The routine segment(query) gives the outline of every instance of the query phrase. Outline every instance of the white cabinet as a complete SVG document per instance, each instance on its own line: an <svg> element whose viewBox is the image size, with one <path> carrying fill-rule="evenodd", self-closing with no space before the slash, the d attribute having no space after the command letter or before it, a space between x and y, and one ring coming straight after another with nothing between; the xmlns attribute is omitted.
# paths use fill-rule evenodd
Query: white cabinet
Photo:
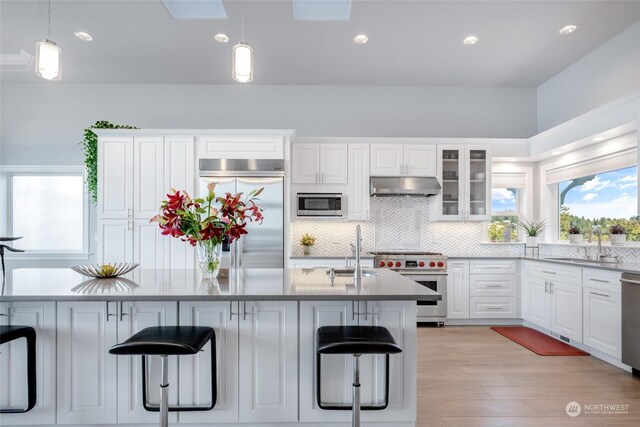
<svg viewBox="0 0 640 427"><path fill-rule="evenodd" d="M273 135L213 135L209 136L198 136L196 139L198 158L207 159L284 159L284 152L285 138L289 138L282 135L277 136Z"/></svg>
<svg viewBox="0 0 640 427"><path fill-rule="evenodd" d="M420 144L371 144L370 170L371 176L436 176L437 169L436 154L436 145Z"/></svg>
<svg viewBox="0 0 640 427"><path fill-rule="evenodd" d="M438 146L438 177L443 187L441 193L437 196L438 220L489 220L491 215L491 155L490 148L485 146L455 146Z"/></svg>
<svg viewBox="0 0 640 427"><path fill-rule="evenodd" d="M218 380L217 389L218 400L212 412L180 413L180 423L280 422L294 422L298 420L298 395L296 386L298 373L298 309L296 301L282 302L267 301L253 302L180 302L180 324L214 327L216 335L217 373ZM209 344L202 353L184 358L180 362L180 403L202 405L210 402L209 382L210 378ZM239 365L246 369L239 370Z"/></svg>
<svg viewBox="0 0 640 427"><path fill-rule="evenodd" d="M348 190L347 194L348 220L369 220L370 193L369 186L369 144L349 144L348 149Z"/></svg>
<svg viewBox="0 0 640 427"><path fill-rule="evenodd" d="M469 261L449 261L448 266L447 289L447 318L456 319L466 319L470 317L469 282Z"/></svg>
<svg viewBox="0 0 640 427"><path fill-rule="evenodd" d="M304 143L293 144L292 151L292 184L346 184L348 179L347 174L347 165L348 153L347 144L326 144Z"/></svg>
<svg viewBox="0 0 640 427"><path fill-rule="evenodd" d="M59 302L57 306L57 424L79 424L154 423L158 415L145 411L142 406L141 375L141 360L139 356L117 356L107 353L110 347L126 339L144 327L177 323L177 302L142 302L128 303L106 302ZM149 401L158 403L159 365L157 358L149 358ZM170 365L170 382L177 383L177 366L174 361ZM176 392L172 390L171 400L176 401ZM170 416L175 422L175 414Z"/></svg>
<svg viewBox="0 0 640 427"><path fill-rule="evenodd" d="M580 269L550 263L536 262L528 262L527 267L526 281L527 302L526 315L525 319L543 328L580 343L582 342L582 324L583 320L582 305L582 278Z"/></svg>
<svg viewBox="0 0 640 427"><path fill-rule="evenodd" d="M620 273L591 269L583 269L583 343L617 359L621 358L621 300Z"/></svg>
<svg viewBox="0 0 640 427"><path fill-rule="evenodd" d="M363 422L381 422L390 421L415 422L416 410L416 370L414 360L416 352L416 302L391 301L369 302L300 302L300 421L321 423L334 422L349 422L351 415L350 411L337 411L323 410L318 407L316 399L316 381L321 381L323 400L338 404L351 404L352 367L353 357L349 355L323 355L322 366L322 378L316 378L316 332L319 327L329 325L374 325L387 327L404 352L390 356L389 387L389 405L384 411L362 411ZM363 404L377 404L382 401L384 394L384 356L362 355L360 364L361 400Z"/></svg>
<svg viewBox="0 0 640 427"><path fill-rule="evenodd" d="M0 303L0 325L21 325L34 327L36 334L36 405L30 412L17 414L0 414L1 425L55 424L56 393L55 356L56 337L55 324L55 302L14 302L12 303ZM27 348L25 339L20 339L1 345L0 351L0 406L4 408L12 407L23 408L27 406L27 384L26 380L27 364Z"/></svg>
<svg viewBox="0 0 640 427"><path fill-rule="evenodd" d="M99 184L98 207L97 259L99 263L108 262L137 262L144 268L160 268L166 265L172 268L194 268L194 248L161 235L156 223L150 224L149 220L160 211L161 203L171 188L182 190L194 197L195 183L194 152L194 137L184 136L160 136L112 137L101 137L99 143L99 159L98 180Z"/></svg>
<svg viewBox="0 0 640 427"><path fill-rule="evenodd" d="M512 319L521 317L519 313L517 262L513 260L471 260L470 265L470 318L508 318Z"/></svg>

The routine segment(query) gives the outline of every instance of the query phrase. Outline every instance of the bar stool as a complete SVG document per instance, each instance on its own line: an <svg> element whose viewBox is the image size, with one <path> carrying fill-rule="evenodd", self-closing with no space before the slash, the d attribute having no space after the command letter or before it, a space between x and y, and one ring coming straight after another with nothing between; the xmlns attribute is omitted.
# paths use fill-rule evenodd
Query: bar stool
<svg viewBox="0 0 640 427"><path fill-rule="evenodd" d="M160 427L168 427L168 412L183 411L207 411L213 409L217 401L216 384L216 360L215 331L209 327L184 326L160 326L145 328L124 341L111 347L109 353L116 355L142 355L143 397L143 406L148 411L160 411ZM204 406L168 406L168 355L192 355L199 352L210 339L211 341L211 390L212 400L210 405ZM160 406L147 404L146 377L146 357L150 355L157 355L161 356L162 377L160 387Z"/></svg>
<svg viewBox="0 0 640 427"><path fill-rule="evenodd" d="M388 406L389 396L389 355L402 352L402 350L396 343L388 329L378 326L324 326L317 329L316 338L317 347L316 356L316 397L318 405L321 409L336 410L352 410L352 427L360 427L360 410L382 410ZM354 358L353 381L353 398L352 405L326 405L321 401L321 354L352 354ZM385 354L385 395L383 404L362 406L360 400L359 363L359 357L363 354Z"/></svg>
<svg viewBox="0 0 640 427"><path fill-rule="evenodd" d="M28 399L26 408L0 408L0 413L24 413L30 411L36 404L37 387L36 378L36 332L34 328L27 326L22 326L16 325L12 326L2 325L0 328L0 345L4 344L17 339L25 338L27 345L27 391Z"/></svg>

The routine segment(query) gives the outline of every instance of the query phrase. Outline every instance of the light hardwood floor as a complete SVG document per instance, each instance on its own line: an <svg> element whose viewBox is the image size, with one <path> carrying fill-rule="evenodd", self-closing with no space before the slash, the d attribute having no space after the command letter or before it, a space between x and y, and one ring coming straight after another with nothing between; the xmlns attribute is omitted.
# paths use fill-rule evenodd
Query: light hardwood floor
<svg viewBox="0 0 640 427"><path fill-rule="evenodd" d="M539 356L485 327L461 327L447 326L443 328L418 328L418 427L476 426L507 427L534 426L554 427L571 426L640 426L640 380L623 371L593 357L565 357ZM628 414L608 415L584 414L585 405L629 404ZM567 404L573 401L580 403L584 412L574 418L568 416L565 409Z"/></svg>

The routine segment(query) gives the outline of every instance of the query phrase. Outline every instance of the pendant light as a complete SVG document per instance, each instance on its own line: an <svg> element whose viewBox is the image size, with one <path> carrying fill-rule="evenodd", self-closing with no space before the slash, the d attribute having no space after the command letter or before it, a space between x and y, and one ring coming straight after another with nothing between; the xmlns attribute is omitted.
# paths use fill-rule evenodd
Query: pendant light
<svg viewBox="0 0 640 427"><path fill-rule="evenodd" d="M61 49L56 43L50 40L51 28L51 0L48 1L48 38L43 41L36 44L36 49L35 72L38 76L48 80L61 80Z"/></svg>
<svg viewBox="0 0 640 427"><path fill-rule="evenodd" d="M242 41L232 47L232 76L234 80L243 83L251 82L253 79L253 51L251 47L244 42L244 15L242 21Z"/></svg>

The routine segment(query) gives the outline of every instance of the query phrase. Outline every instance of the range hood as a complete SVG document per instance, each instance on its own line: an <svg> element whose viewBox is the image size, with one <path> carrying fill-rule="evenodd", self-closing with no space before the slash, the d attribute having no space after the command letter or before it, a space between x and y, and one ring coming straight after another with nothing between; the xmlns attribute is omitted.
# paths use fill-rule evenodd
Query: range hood
<svg viewBox="0 0 640 427"><path fill-rule="evenodd" d="M370 196L419 196L426 197L436 195L440 193L441 187L436 177L370 177Z"/></svg>

